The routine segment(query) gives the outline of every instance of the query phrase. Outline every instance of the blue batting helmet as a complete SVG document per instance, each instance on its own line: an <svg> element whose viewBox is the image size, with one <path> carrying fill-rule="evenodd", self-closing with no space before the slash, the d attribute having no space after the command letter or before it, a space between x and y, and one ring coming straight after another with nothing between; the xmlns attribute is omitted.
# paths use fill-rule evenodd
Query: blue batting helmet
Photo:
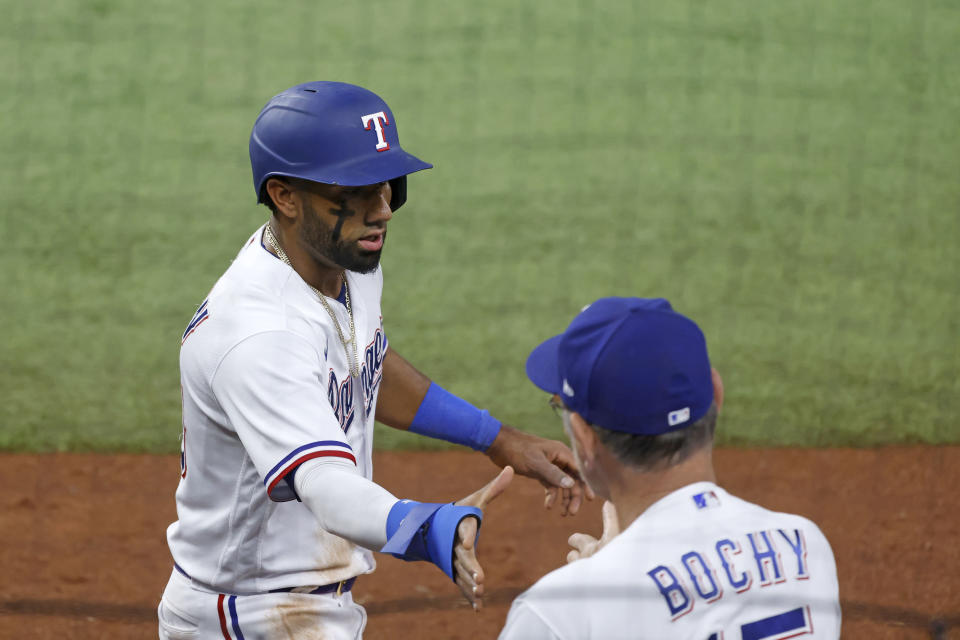
<svg viewBox="0 0 960 640"><path fill-rule="evenodd" d="M392 188L391 210L396 210L406 201L406 175L433 167L400 148L396 120L385 102L373 92L357 86L340 82L316 81L297 85L273 97L261 111L254 124L249 143L249 150L258 204L263 201L263 186L270 176L294 177L320 183L347 186L360 186L389 181Z"/></svg>

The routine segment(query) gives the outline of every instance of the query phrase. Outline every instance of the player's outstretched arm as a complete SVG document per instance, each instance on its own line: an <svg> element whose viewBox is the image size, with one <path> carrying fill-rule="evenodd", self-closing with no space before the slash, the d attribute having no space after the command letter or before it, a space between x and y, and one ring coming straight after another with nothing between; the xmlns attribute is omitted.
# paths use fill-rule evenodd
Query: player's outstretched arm
<svg viewBox="0 0 960 640"><path fill-rule="evenodd" d="M555 504L559 495L561 506L561 515L573 515L578 512L584 497L592 500L595 496L583 481L571 450L561 442L547 439L524 432L507 425L503 425L493 444L485 451L494 463L502 467L510 465L520 474L536 479L544 486L546 494L544 506L549 509Z"/></svg>
<svg viewBox="0 0 960 640"><path fill-rule="evenodd" d="M592 499L593 495L582 481L570 448L562 443L532 435L502 424L487 412L476 408L438 386L391 348L384 356L383 375L377 405L377 420L389 426L467 446L486 453L499 467L512 466L516 472L540 481L546 489L545 506L549 509L559 498L562 515L576 514L584 496Z"/></svg>
<svg viewBox="0 0 960 640"><path fill-rule="evenodd" d="M386 529L388 540L380 551L408 561L425 560L435 564L454 581L475 608L479 608L483 596L484 573L476 557L477 534L483 515L482 509L502 492L512 479L513 469L508 467L482 489L455 503L422 503L406 500L397 502L388 515Z"/></svg>
<svg viewBox="0 0 960 640"><path fill-rule="evenodd" d="M379 550L407 560L424 560L434 563L453 580L476 609L481 605L485 576L476 556L476 543L484 508L507 488L513 476L513 468L506 467L487 485L456 503L429 504L397 499L384 489L360 475L351 467L345 464L309 460L299 465L294 482L299 497L326 530L371 550Z"/></svg>
<svg viewBox="0 0 960 640"><path fill-rule="evenodd" d="M431 385L431 380L391 348L388 348L384 356L382 368L382 377L376 407L376 419L383 424L402 430L409 429L426 394Z"/></svg>

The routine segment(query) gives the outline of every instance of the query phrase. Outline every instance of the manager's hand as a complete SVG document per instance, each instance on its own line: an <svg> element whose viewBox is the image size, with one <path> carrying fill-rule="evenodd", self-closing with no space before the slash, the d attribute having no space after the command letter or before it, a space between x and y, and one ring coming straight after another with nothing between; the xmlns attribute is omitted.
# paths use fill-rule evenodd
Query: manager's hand
<svg viewBox="0 0 960 640"><path fill-rule="evenodd" d="M569 537L568 542L574 549L567 553L567 563L571 563L591 556L601 549L611 540L620 533L616 508L612 502L606 500L602 508L602 517L603 531L599 540L587 534L575 533Z"/></svg>

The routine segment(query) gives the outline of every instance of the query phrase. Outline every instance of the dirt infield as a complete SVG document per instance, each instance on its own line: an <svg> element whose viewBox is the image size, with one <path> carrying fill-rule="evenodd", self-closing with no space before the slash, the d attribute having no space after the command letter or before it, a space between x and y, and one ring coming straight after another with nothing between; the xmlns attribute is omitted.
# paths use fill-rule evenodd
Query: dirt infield
<svg viewBox="0 0 960 640"><path fill-rule="evenodd" d="M180 467L176 457L68 455L33 456L4 454L0 456L0 478L5 488L0 515L0 638L115 639L156 638L155 608L172 566L165 544L165 528L175 517L173 495ZM718 450L717 471L721 484L737 495L775 509L803 514L818 522L832 544L837 558L844 615L843 638L960 638L960 514L960 447L912 447L871 450ZM560 565L566 552L565 538L576 529L599 533L599 503L572 519L543 512L541 486L526 479L516 479L509 491L489 508L480 549L488 577L488 604L479 614L469 610L443 575L431 566L380 556L377 573L359 579L353 594L370 613L365 639L495 638L513 597L544 573ZM441 453L380 453L375 456L375 479L400 496L436 501L467 495L494 475L495 467L482 456L465 452Z"/></svg>

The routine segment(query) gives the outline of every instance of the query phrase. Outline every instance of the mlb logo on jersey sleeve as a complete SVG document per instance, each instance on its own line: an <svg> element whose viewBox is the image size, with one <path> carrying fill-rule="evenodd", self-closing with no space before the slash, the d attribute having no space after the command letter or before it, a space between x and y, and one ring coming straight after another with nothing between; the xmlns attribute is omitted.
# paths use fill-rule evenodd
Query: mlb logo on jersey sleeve
<svg viewBox="0 0 960 640"><path fill-rule="evenodd" d="M720 506L720 500L714 491L710 490L705 492L698 493L693 496L693 499L697 509L700 510Z"/></svg>

